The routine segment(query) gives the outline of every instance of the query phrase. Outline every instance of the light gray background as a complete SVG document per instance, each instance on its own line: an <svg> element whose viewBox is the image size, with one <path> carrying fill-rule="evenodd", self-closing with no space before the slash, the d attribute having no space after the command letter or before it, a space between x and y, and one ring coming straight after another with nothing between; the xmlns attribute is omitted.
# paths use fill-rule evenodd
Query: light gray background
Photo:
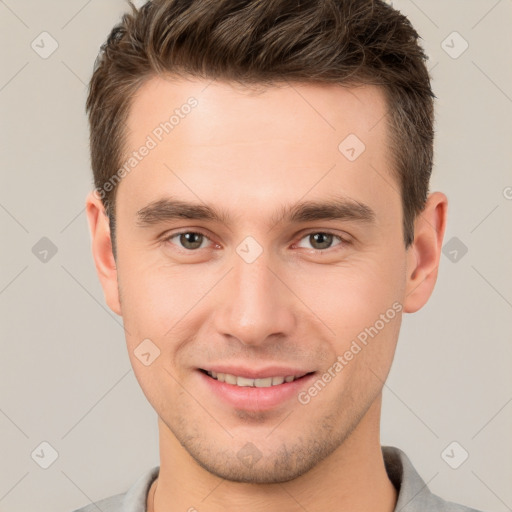
<svg viewBox="0 0 512 512"><path fill-rule="evenodd" d="M0 189L0 220L2 227L0 290L1 324L0 395L0 512L67 512L104 497L125 491L142 472L159 463L156 415L141 392L129 363L120 319L108 310L93 266L83 200L92 186L88 152L88 130L84 110L86 87L98 49L126 7L122 0L18 1L0 1L1 56L0 95L2 185ZM429 303L419 313L405 316L394 365L384 392L382 442L403 448L432 490L445 498L490 511L512 511L512 270L511 201L512 113L512 0L399 0L393 4L408 16L424 39L438 99L436 157L432 189L445 191L450 201L446 243L454 236L469 249L465 255L458 251L456 263L443 254L437 287ZM451 469L440 454L454 440L470 454L458 469ZM59 251L44 263L31 250L43 237L49 238ZM58 42L58 49L45 60L31 48L32 41L48 50L51 43L43 30ZM38 466L51 452L41 444L46 440L59 454L48 470ZM464 47L455 30L470 44L459 58L451 58ZM462 456L457 447L452 458Z"/></svg>

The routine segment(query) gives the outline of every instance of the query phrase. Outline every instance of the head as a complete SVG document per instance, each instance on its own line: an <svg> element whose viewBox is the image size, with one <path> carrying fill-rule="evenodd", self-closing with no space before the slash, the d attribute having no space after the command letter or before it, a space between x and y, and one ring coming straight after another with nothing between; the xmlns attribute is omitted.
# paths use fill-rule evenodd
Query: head
<svg viewBox="0 0 512 512"><path fill-rule="evenodd" d="M379 0L239 1L157 0L126 14L107 39L92 78L87 103L91 132L91 157L96 190L87 200L96 266L110 307L123 317L130 357L140 385L166 428L198 464L221 477L237 481L284 482L309 470L343 445L371 411L375 420L378 401L393 358L403 312L413 312L422 307L434 288L445 225L446 197L428 192L433 150L433 94L418 36L406 17ZM265 368L273 365L312 373L305 388L296 383L296 397L271 407L234 406L211 394L205 370L222 367ZM247 466L239 455L251 443L261 456L255 466ZM137 355L140 346L153 354L151 364L143 364ZM278 430L269 436L270 427L286 417Z"/></svg>

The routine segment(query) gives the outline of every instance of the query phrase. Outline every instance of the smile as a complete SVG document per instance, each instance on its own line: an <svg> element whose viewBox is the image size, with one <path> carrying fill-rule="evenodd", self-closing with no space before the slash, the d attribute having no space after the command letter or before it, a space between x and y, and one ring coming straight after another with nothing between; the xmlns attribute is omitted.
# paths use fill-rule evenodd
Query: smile
<svg viewBox="0 0 512 512"><path fill-rule="evenodd" d="M296 376L291 375L287 376L275 376L263 378L249 378L241 376L237 376L232 374L201 370L217 381L241 387L257 387L262 388L280 385L284 383L289 383L300 378L307 374Z"/></svg>

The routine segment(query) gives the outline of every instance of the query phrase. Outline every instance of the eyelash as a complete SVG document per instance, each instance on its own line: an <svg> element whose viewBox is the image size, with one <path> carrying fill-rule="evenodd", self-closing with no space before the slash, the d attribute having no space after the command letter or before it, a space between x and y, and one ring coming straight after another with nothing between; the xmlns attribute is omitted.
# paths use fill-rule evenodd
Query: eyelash
<svg viewBox="0 0 512 512"><path fill-rule="evenodd" d="M350 245L351 242L337 234L330 231L325 231L313 230L302 235L298 242L311 235L316 234L332 235L333 237L338 239L340 243L326 249L310 249L310 251L314 251L316 253L320 253L327 252L331 250L340 245L345 246ZM161 241L164 243L170 243L173 245L177 244L172 244L171 239L178 237L181 235L193 233L194 234L199 234L211 242L213 242L209 236L199 230L184 230L167 236ZM177 246L180 250L191 254L200 250L201 249L195 249L193 250L184 248L184 247Z"/></svg>

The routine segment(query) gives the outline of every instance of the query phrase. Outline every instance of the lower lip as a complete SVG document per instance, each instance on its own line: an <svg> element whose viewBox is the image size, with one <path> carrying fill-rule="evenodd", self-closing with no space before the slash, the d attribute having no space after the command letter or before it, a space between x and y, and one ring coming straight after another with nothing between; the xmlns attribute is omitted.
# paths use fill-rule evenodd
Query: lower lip
<svg viewBox="0 0 512 512"><path fill-rule="evenodd" d="M296 398L301 390L310 384L316 373L311 373L291 382L285 382L279 385L267 387L252 387L246 386L242 387L221 382L198 370L199 375L215 394L230 405L240 409L255 411L269 410L293 398Z"/></svg>

